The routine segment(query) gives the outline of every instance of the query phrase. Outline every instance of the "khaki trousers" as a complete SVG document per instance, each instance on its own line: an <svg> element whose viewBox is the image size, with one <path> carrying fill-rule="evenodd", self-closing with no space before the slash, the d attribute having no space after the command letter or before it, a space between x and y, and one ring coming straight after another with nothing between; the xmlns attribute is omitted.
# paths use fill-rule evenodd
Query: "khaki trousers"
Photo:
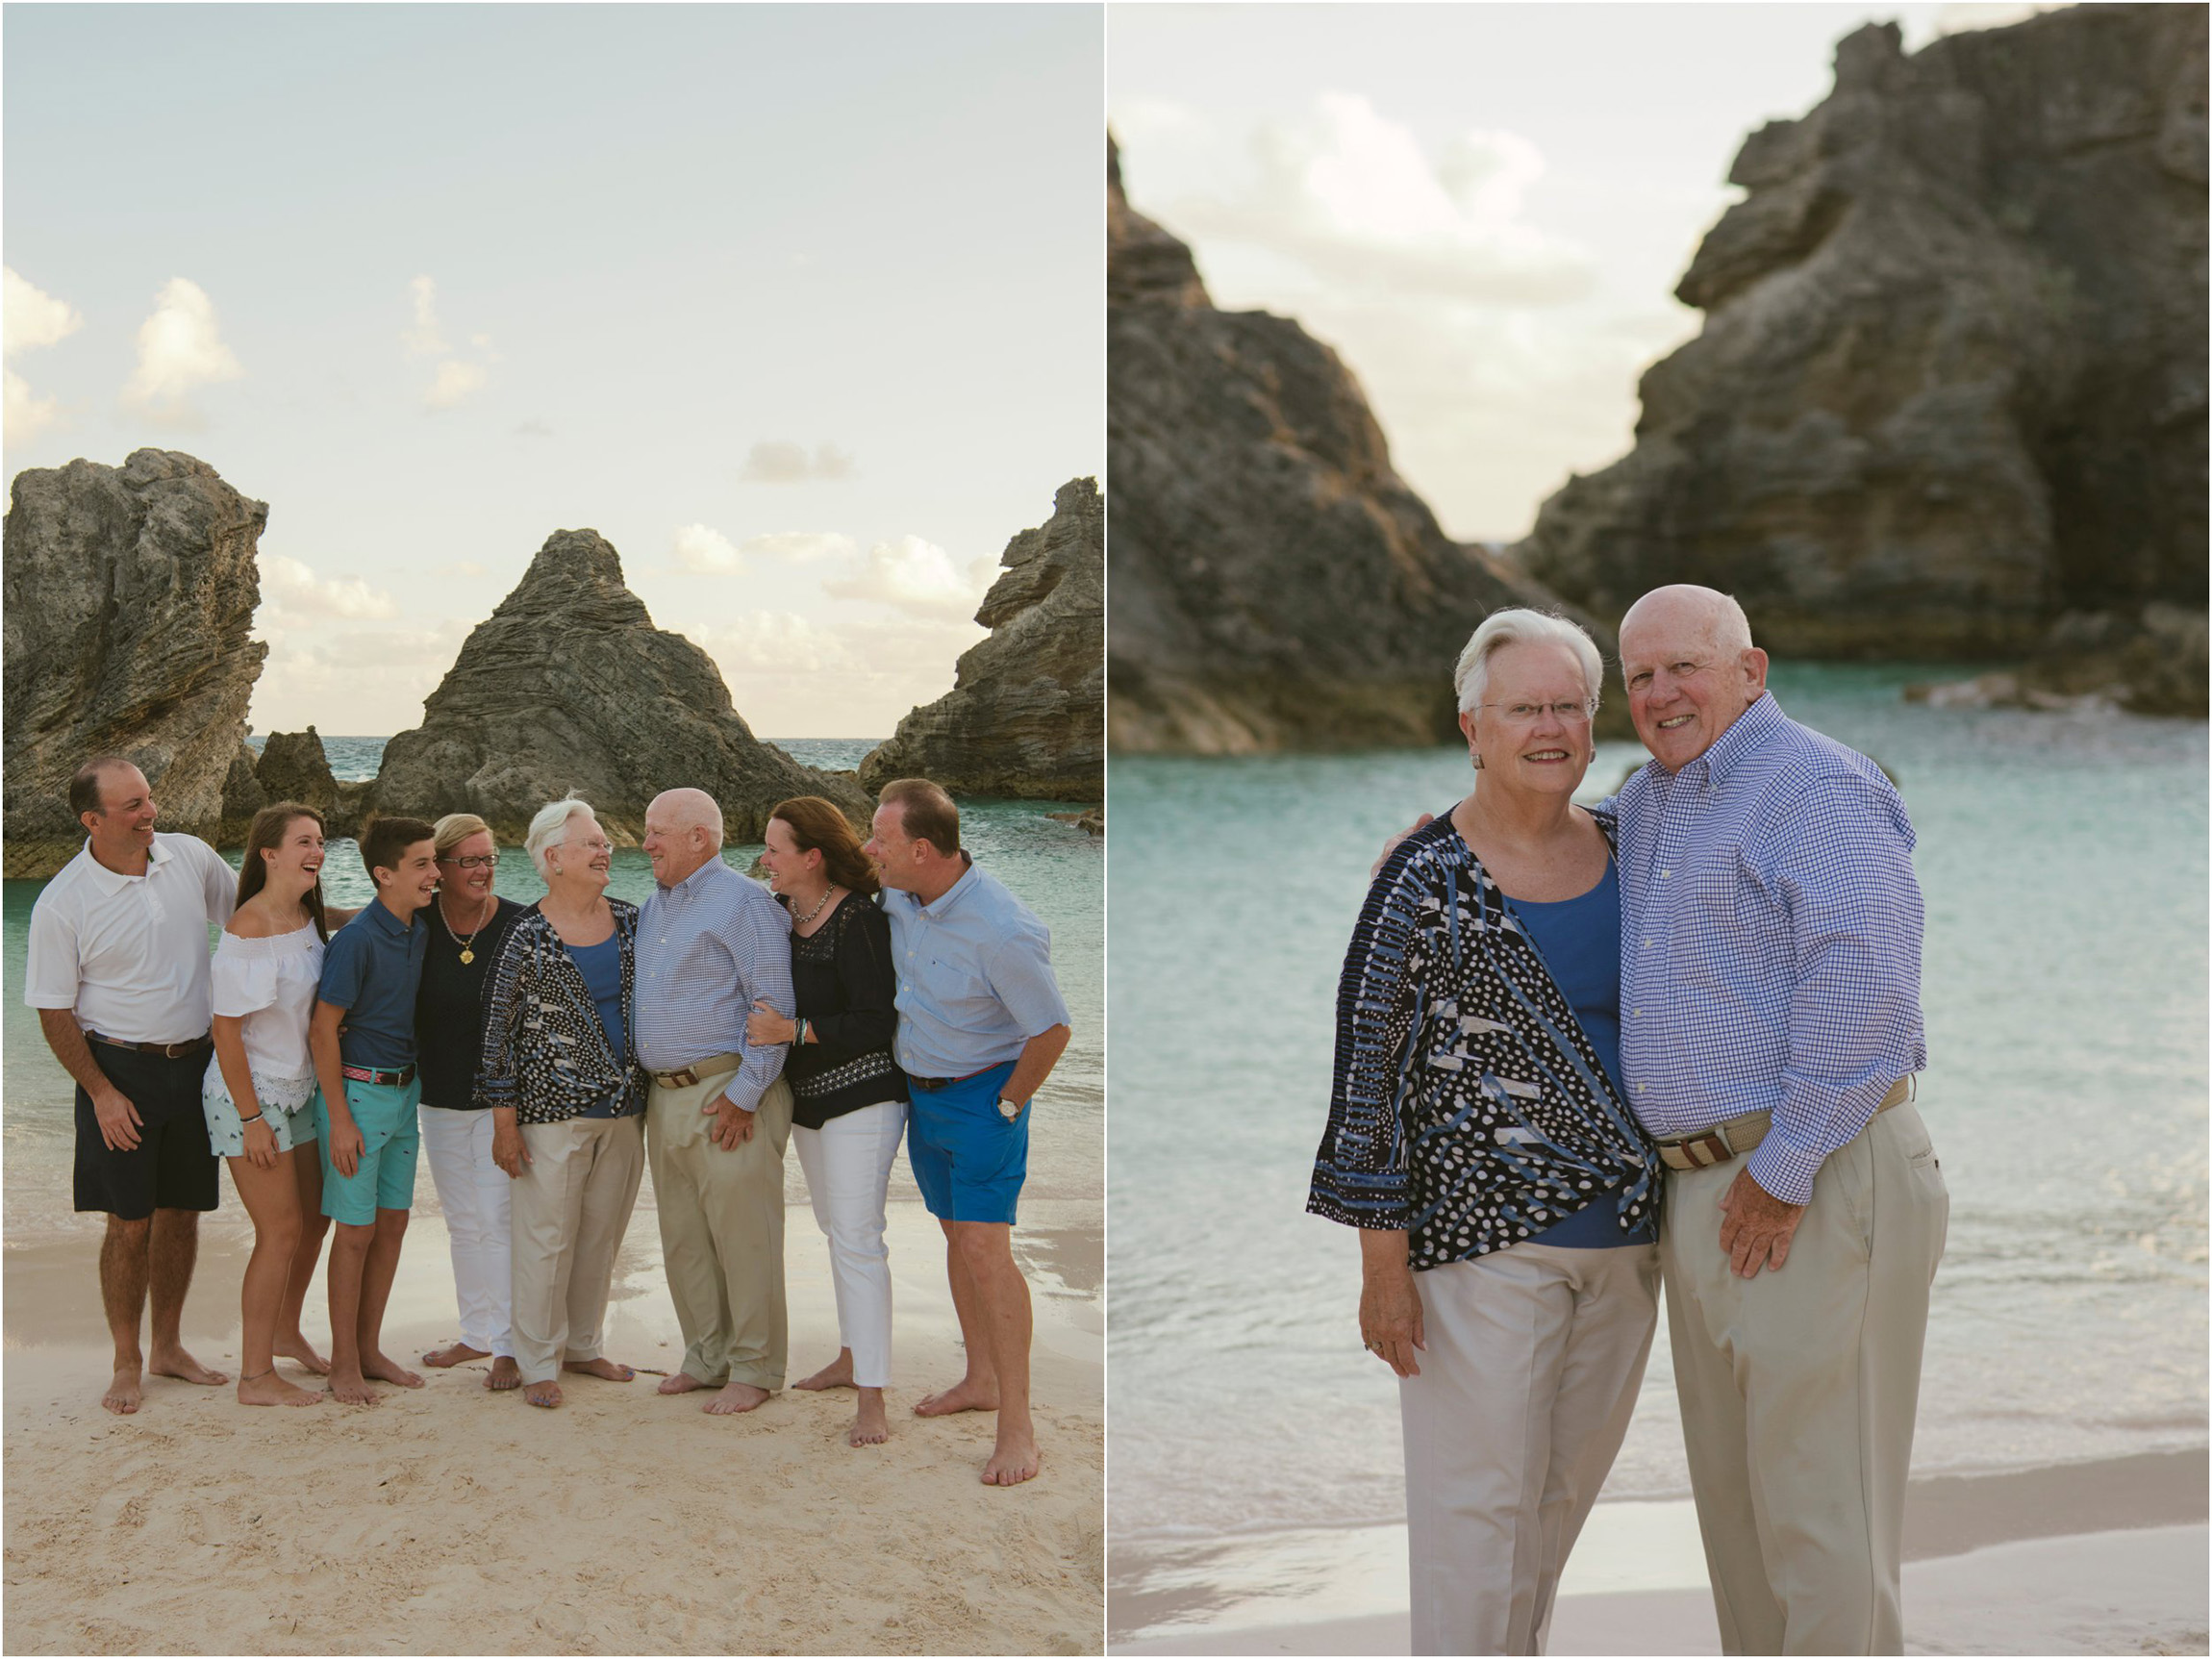
<svg viewBox="0 0 2212 1659"><path fill-rule="evenodd" d="M1421 1654L1533 1654L1542 1652L1559 1574L1627 1430L1656 1322L1658 1254L1650 1244L1585 1249L1523 1244L1417 1274L1427 1351L1417 1356L1420 1374L1400 1380L1407 1496L1413 1651Z"/></svg>
<svg viewBox="0 0 2212 1659"><path fill-rule="evenodd" d="M648 1099L647 1137L666 1277L687 1346L680 1370L703 1383L742 1382L772 1392L785 1383L788 1340L784 1267L784 1159L792 1126L792 1097L788 1084L779 1077L761 1098L752 1138L733 1150L717 1146L708 1138L715 1119L700 1108L720 1095L735 1070L714 1074L686 1089L653 1084Z"/></svg>
<svg viewBox="0 0 2212 1659"><path fill-rule="evenodd" d="M530 1160L511 1185L512 1345L518 1370L525 1384L555 1379L564 1362L599 1358L613 1267L635 1204L644 1164L640 1119L573 1119L554 1123L519 1126Z"/></svg>
<svg viewBox="0 0 2212 1659"><path fill-rule="evenodd" d="M1949 1200L1919 1112L1906 1103L1882 1114L1822 1165L1783 1269L1738 1279L1720 1249L1721 1201L1745 1166L1741 1158L1708 1169L1668 1172L1662 1256L1672 1353L1689 1464L1724 1652L1732 1654L1895 1654L1902 1651L1900 1532L1931 1281L1945 1245Z"/></svg>

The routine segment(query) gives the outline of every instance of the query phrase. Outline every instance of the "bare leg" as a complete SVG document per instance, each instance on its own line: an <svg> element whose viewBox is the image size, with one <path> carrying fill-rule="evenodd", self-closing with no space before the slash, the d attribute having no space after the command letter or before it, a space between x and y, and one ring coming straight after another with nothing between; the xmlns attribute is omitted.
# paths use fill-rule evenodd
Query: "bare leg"
<svg viewBox="0 0 2212 1659"><path fill-rule="evenodd" d="M214 1386L230 1381L228 1374L203 1366L184 1349L181 1341L181 1314L196 1260L198 1211L157 1208L152 1219L148 1255L151 1309L151 1335L146 1369L153 1374L169 1376L203 1386Z"/></svg>
<svg viewBox="0 0 2212 1659"><path fill-rule="evenodd" d="M998 1409L996 1443L980 1477L987 1484L1011 1487L1035 1477L1040 1463L1029 1408L1029 1353L1033 1327L1028 1287L1012 1256L1010 1224L958 1221L954 1226L956 1244L967 1262L978 1300L983 1338L988 1343L997 1388Z"/></svg>
<svg viewBox="0 0 2212 1659"><path fill-rule="evenodd" d="M913 1408L917 1416L932 1417L970 1410L997 1410L1000 1395L986 1321L970 1265L962 1247L956 1228L979 1223L958 1223L940 1219L947 1243L947 1273L966 1355L966 1373L958 1384L923 1396Z"/></svg>
<svg viewBox="0 0 2212 1659"><path fill-rule="evenodd" d="M381 1350L381 1325L395 1279L410 1213L403 1209L379 1208L363 1275L359 1315L359 1354L363 1375L410 1388L423 1387L423 1378L386 1356Z"/></svg>
<svg viewBox="0 0 2212 1659"><path fill-rule="evenodd" d="M847 1435L848 1444L855 1446L884 1443L890 1437L882 1389L878 1388L859 1388L857 1392L858 1404L856 1414Z"/></svg>
<svg viewBox="0 0 2212 1659"><path fill-rule="evenodd" d="M255 1243L241 1283L241 1374L237 1393L241 1404L312 1406L320 1402L321 1395L304 1390L275 1373L274 1334L299 1236L298 1196L294 1177L281 1160L275 1168L263 1169L244 1156L228 1157L235 1187L255 1225Z"/></svg>
<svg viewBox="0 0 2212 1659"><path fill-rule="evenodd" d="M850 1347L842 1347L835 1360L811 1375L791 1385L798 1390L817 1391L853 1387L854 1383L853 1356Z"/></svg>
<svg viewBox="0 0 2212 1659"><path fill-rule="evenodd" d="M319 1149L311 1143L287 1153L297 1196L301 1224L271 1351L275 1356L292 1359L313 1374L326 1375L331 1364L306 1340L301 1324L302 1313L330 1220L321 1211L321 1172Z"/></svg>
<svg viewBox="0 0 2212 1659"><path fill-rule="evenodd" d="M127 1220L110 1214L100 1255L102 1296L113 1345L113 1377L101 1404L117 1415L131 1415L139 1408L142 1395L139 1331L147 1293L150 1219Z"/></svg>
<svg viewBox="0 0 2212 1659"><path fill-rule="evenodd" d="M373 1405L379 1397L364 1380L359 1336L363 1287L366 1263L376 1229L375 1225L341 1222L336 1223L327 1271L329 1312L332 1333L331 1392L341 1403Z"/></svg>

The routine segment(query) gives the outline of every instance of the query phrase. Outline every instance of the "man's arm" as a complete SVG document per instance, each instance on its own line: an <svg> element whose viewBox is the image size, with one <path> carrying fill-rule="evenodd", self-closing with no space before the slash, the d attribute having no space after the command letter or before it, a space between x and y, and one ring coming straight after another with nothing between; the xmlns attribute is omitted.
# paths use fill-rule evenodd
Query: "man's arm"
<svg viewBox="0 0 2212 1659"><path fill-rule="evenodd" d="M739 982L748 1007L763 1003L786 1019L795 1016L788 926L781 917L759 904L742 904L728 943L734 957ZM722 1093L701 1107L717 1118L709 1137L725 1149L733 1149L751 1138L760 1100L781 1073L788 1050L783 1044L743 1044L743 1064Z"/></svg>
<svg viewBox="0 0 2212 1659"><path fill-rule="evenodd" d="M38 1010L41 1031L56 1059L90 1097L103 1140L111 1150L130 1150L139 1145L141 1119L133 1103L118 1090L99 1068L72 1010L41 1007Z"/></svg>
<svg viewBox="0 0 2212 1659"><path fill-rule="evenodd" d="M208 920L217 926L226 925L235 911L239 875L208 842L191 836L189 840L197 850L192 856L198 860Z"/></svg>
<svg viewBox="0 0 2212 1659"><path fill-rule="evenodd" d="M1058 1024L1027 1040L1001 1092L1003 1097L1026 1105L1047 1078L1071 1040L1070 1026Z"/></svg>

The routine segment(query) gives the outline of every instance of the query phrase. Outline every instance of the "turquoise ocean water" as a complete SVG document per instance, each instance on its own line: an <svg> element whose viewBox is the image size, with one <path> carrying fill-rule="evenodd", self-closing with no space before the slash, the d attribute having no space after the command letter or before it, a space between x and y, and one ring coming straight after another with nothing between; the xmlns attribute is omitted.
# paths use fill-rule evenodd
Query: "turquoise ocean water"
<svg viewBox="0 0 2212 1659"><path fill-rule="evenodd" d="M1044 816L1068 804L981 800L963 803L963 840L978 860L1033 908L1051 929L1054 965L1073 1020L1071 1044L1041 1096L1032 1133L1028 1198L1099 1201L1103 1192L1103 851L1100 840ZM5 996L0 1148L4 1148L5 1237L13 1242L98 1225L70 1212L69 1175L73 1130L70 1083L45 1047L35 1014L21 1000L29 918L42 881L0 882L0 968ZM326 896L336 905L358 906L371 892L353 842L333 842L324 875ZM808 766L852 768L878 740L787 740L778 745ZM335 776L367 778L378 768L384 739L332 737L324 740ZM527 904L544 892L543 884L519 846L503 847L495 886L498 892ZM611 892L640 902L652 889L651 869L641 851L617 849ZM728 862L745 869L762 849L757 844L727 847ZM893 1199L917 1197L901 1156L892 1190ZM795 1200L802 1192L795 1156L790 1161L787 1188ZM226 1184L225 1219L243 1219ZM432 1202L430 1182L418 1181L417 1204Z"/></svg>
<svg viewBox="0 0 2212 1659"><path fill-rule="evenodd" d="M1931 1061L1920 1098L1953 1197L1948 1253L1935 1287L1915 1459L1920 1471L1980 1471L2204 1445L2206 1417L2207 734L2203 722L1931 709L1902 703L1898 690L1929 669L1808 667L1774 674L1784 711L1886 763L1917 823L1927 915L1923 998ZM1114 762L1111 1189L1111 1529L1133 1545L1403 1520L1395 1386L1356 1336L1357 1245L1351 1232L1302 1213L1310 1165L1328 1106L1335 976L1383 836L1459 798L1470 782L1462 750L1244 760L1134 759ZM1687 1495L1664 1331L1608 1496ZM1601 746L1584 798L1598 799L1646 756L1634 743Z"/></svg>

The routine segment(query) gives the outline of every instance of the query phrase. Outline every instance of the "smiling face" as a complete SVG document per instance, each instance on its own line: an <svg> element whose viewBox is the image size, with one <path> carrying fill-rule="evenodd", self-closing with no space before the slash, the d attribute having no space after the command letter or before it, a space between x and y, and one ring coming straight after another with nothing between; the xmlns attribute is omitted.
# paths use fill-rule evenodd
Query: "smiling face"
<svg viewBox="0 0 2212 1659"><path fill-rule="evenodd" d="M496 863L465 864L462 861L496 859L496 842L489 831L470 836L456 844L438 863L440 888L464 906L479 908L490 896Z"/></svg>
<svg viewBox="0 0 2212 1659"><path fill-rule="evenodd" d="M106 767L100 778L100 808L80 817L98 853L111 859L141 857L153 843L158 810L145 776L136 766L125 764Z"/></svg>
<svg viewBox="0 0 2212 1659"><path fill-rule="evenodd" d="M303 893L315 887L325 857L325 838L321 824L314 817L303 815L291 818L285 824L277 845L261 849L269 889L274 892Z"/></svg>
<svg viewBox="0 0 2212 1659"><path fill-rule="evenodd" d="M1593 754L1592 725L1587 711L1591 694L1577 655L1566 645L1545 640L1503 644L1489 656L1481 707L1460 716L1462 729L1482 763L1482 788L1570 795L1580 784Z"/></svg>
<svg viewBox="0 0 2212 1659"><path fill-rule="evenodd" d="M643 821L642 850L646 853L657 882L664 887L675 887L704 866L715 850L710 844L709 832L685 811L682 802L672 798L676 791L658 796L649 804Z"/></svg>
<svg viewBox="0 0 2212 1659"><path fill-rule="evenodd" d="M434 840L423 840L408 845L391 867L378 867L372 872L380 899L392 914L404 919L434 899L439 880Z"/></svg>
<svg viewBox="0 0 2212 1659"><path fill-rule="evenodd" d="M549 884L566 882L589 888L593 893L605 887L611 874L612 844L592 815L579 813L568 820L564 840L545 849L546 872Z"/></svg>
<svg viewBox="0 0 2212 1659"><path fill-rule="evenodd" d="M760 861L771 890L781 894L798 891L812 892L821 876L822 855L819 849L801 849L792 827L781 818L769 818L764 833L765 845Z"/></svg>
<svg viewBox="0 0 2212 1659"><path fill-rule="evenodd" d="M1686 587L1660 589L1639 600L1622 619L1620 635L1623 677L1635 728L1650 753L1671 772L1704 753L1765 691L1768 655L1736 636L1742 632L1722 596L1707 590Z"/></svg>
<svg viewBox="0 0 2212 1659"><path fill-rule="evenodd" d="M902 808L896 801L880 805L872 816L870 837L861 849L876 868L879 880L888 888L915 892L920 880L917 842L905 833Z"/></svg>

